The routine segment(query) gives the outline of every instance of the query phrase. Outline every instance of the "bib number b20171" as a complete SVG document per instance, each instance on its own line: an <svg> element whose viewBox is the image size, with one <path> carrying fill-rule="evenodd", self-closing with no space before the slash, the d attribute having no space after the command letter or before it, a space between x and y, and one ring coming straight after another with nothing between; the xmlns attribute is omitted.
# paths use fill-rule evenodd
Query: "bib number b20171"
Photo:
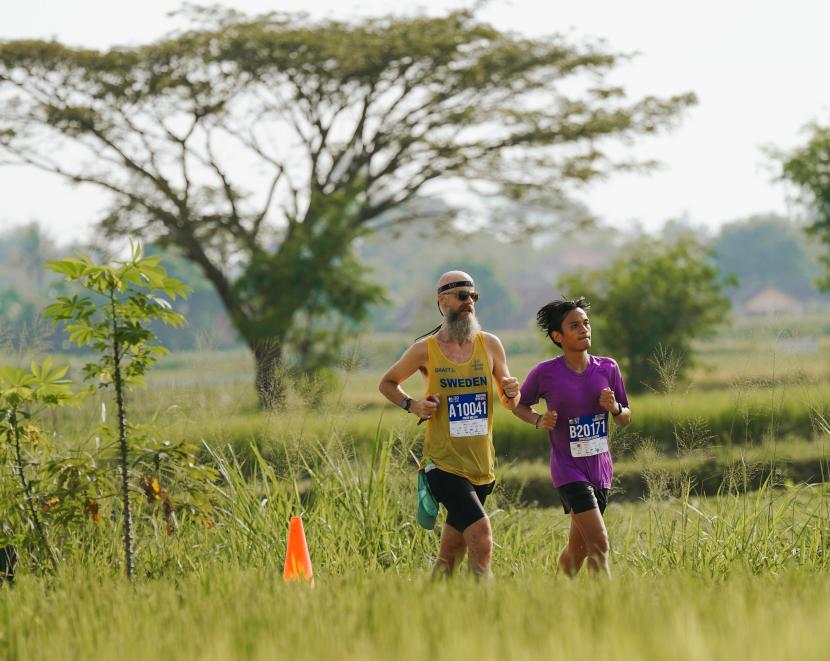
<svg viewBox="0 0 830 661"><path fill-rule="evenodd" d="M600 414L576 417L568 419L569 429L570 450L573 457L581 457L592 456L609 451L608 440L607 412Z"/></svg>
<svg viewBox="0 0 830 661"><path fill-rule="evenodd" d="M450 431L450 436L457 437L486 435L488 431L488 405L487 392L453 395L447 396L448 415Z"/></svg>

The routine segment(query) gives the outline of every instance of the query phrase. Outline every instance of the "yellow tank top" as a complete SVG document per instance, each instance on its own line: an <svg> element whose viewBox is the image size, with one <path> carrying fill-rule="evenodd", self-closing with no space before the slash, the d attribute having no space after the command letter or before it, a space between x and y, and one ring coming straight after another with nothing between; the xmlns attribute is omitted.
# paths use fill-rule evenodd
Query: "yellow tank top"
<svg viewBox="0 0 830 661"><path fill-rule="evenodd" d="M470 359L464 363L457 363L450 360L443 354L434 336L427 339L428 355L428 394L438 395L440 401L436 414L427 423L421 468L430 460L442 470L464 477L477 486L494 482L494 462L495 452L492 439L494 388L492 373L483 333L478 333L474 341L474 348Z"/></svg>

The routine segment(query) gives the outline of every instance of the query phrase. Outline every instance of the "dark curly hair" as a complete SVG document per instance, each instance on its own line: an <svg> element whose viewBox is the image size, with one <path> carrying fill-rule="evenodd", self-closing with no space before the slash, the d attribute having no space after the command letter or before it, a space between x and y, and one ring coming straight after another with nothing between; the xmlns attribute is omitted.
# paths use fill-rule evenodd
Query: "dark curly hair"
<svg viewBox="0 0 830 661"><path fill-rule="evenodd" d="M540 308L536 316L537 324L554 343L561 348L561 344L553 339L551 334L554 330L562 333L562 323L565 317L572 311L578 308L581 309L587 313L590 309L590 304L584 297L579 297L573 300L569 300L564 298L552 301Z"/></svg>

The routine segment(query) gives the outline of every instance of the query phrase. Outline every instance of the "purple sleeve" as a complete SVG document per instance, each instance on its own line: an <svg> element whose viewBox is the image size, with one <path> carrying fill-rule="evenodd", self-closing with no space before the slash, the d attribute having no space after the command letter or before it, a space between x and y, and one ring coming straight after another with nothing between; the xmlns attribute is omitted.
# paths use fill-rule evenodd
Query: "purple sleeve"
<svg viewBox="0 0 830 661"><path fill-rule="evenodd" d="M629 404L623 380L620 369L616 361L614 361L612 367L611 381L616 401L620 402L625 407L629 407Z"/></svg>
<svg viewBox="0 0 830 661"><path fill-rule="evenodd" d="M539 390L539 367L538 365L531 369L531 370L522 384L520 391L521 395L520 404L531 406L537 403L540 397Z"/></svg>

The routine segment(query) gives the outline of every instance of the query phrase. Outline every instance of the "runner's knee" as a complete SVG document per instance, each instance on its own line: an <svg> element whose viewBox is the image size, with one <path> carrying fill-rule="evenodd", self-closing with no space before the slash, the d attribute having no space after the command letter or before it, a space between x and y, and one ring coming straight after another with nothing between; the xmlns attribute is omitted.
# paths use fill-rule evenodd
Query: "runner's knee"
<svg viewBox="0 0 830 661"><path fill-rule="evenodd" d="M567 553L571 556L576 558L580 558L584 559L588 554L588 550L584 543L569 543L566 549Z"/></svg>
<svg viewBox="0 0 830 661"><path fill-rule="evenodd" d="M588 542L591 550L592 554L606 555L609 551L610 547L607 532L603 530L593 536Z"/></svg>

